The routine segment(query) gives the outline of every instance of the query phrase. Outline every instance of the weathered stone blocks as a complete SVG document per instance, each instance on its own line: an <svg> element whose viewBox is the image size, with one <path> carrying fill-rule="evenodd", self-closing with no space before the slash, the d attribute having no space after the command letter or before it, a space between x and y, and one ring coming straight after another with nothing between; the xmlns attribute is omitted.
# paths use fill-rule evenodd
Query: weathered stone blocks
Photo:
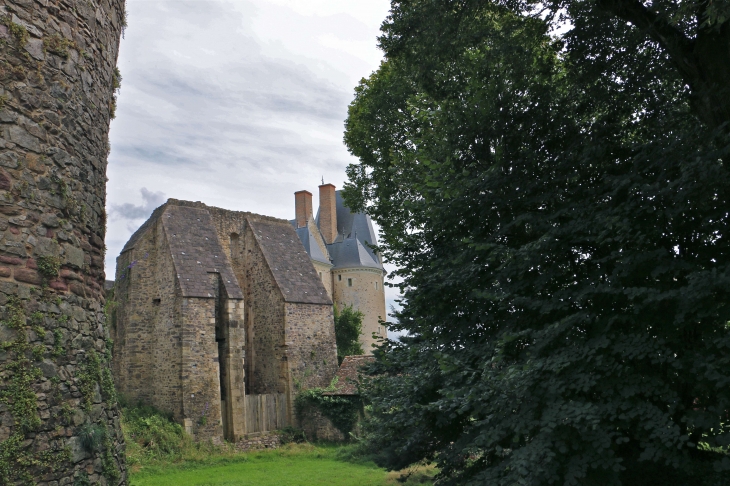
<svg viewBox="0 0 730 486"><path fill-rule="evenodd" d="M34 481L42 485L69 485L83 478L94 484L126 484L123 448L112 384L107 377L109 343L105 324L103 283L105 276L102 264L105 223L105 179L110 109L113 93L112 79L124 14L124 0L0 0L0 307L0 338L15 333L0 353L0 388L11 393L25 393L34 405L22 411L14 408L15 399L5 399L0 402L0 437L3 454L0 484ZM107 438L101 451L80 450L80 428L87 422L107 430ZM17 425L24 413L32 425L25 432ZM38 451L52 451L49 456L39 456ZM84 409L90 403L90 412L74 413ZM76 291L68 288L71 281L77 286ZM21 388L9 384L23 382Z"/></svg>

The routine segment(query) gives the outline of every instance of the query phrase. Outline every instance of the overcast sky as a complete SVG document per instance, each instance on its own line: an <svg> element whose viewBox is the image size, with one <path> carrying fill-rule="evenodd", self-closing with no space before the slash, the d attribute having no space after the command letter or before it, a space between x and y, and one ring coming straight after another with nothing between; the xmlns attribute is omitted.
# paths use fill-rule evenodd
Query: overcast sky
<svg viewBox="0 0 730 486"><path fill-rule="evenodd" d="M123 78L116 118L111 124L108 181L107 278L113 278L116 258L127 239L167 197L204 202L209 205L291 219L294 213L294 191L305 189L316 195L322 178L342 188L347 164L354 161L343 144L343 123L357 82L378 68L382 55L375 44L379 28L388 13L389 0L127 0L128 24L121 46L118 64ZM386 296L389 307L395 296L392 291Z"/></svg>

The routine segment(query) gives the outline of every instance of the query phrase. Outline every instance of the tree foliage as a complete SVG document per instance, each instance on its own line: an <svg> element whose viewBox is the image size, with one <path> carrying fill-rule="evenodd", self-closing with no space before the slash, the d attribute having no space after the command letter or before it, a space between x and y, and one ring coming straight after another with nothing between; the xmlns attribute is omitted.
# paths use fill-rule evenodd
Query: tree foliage
<svg viewBox="0 0 730 486"><path fill-rule="evenodd" d="M360 336L362 332L362 325L364 314L358 310L354 310L352 306L344 306L341 311L335 305L334 314L335 329L338 361L340 365L346 356L364 354L362 346L360 342Z"/></svg>
<svg viewBox="0 0 730 486"><path fill-rule="evenodd" d="M424 458L437 461L446 484L535 485L722 484L728 482L730 431L725 423L730 405L730 244L730 176L726 167L730 143L723 128L723 110L703 114L699 97L722 94L725 85L703 91L688 81L671 51L648 29L631 26L604 1L550 3L539 17L528 2L394 1L380 41L387 58L378 71L359 85L346 122L345 142L360 162L349 167L345 198L350 208L366 209L381 226L381 252L399 268L405 304L393 329L407 331L408 336L380 347L366 387L373 413L367 426L369 443L388 467L400 468ZM703 28L727 35L724 13L709 14L683 32L698 39ZM669 4L653 3L652 12L673 25L684 25L688 3L671 12ZM550 32L558 7L572 27L559 37Z"/></svg>

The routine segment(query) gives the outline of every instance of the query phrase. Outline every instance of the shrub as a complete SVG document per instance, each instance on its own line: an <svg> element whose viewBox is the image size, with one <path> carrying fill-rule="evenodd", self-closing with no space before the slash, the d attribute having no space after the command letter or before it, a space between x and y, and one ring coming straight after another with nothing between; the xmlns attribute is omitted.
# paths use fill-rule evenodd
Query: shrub
<svg viewBox="0 0 730 486"><path fill-rule="evenodd" d="M348 437L357 424L362 408L362 399L358 396L339 396L325 395L326 392L331 391L335 388L331 385L328 389L314 388L302 391L295 397L295 406L297 414L301 419L311 407L315 408L321 412L323 416L330 420L335 427L346 437Z"/></svg>
<svg viewBox="0 0 730 486"><path fill-rule="evenodd" d="M174 460L181 456L184 448L190 445L192 441L185 433L181 425L175 423L169 415L149 406L140 405L124 408L122 426L127 446L127 456L129 464L139 464L148 460Z"/></svg>
<svg viewBox="0 0 730 486"><path fill-rule="evenodd" d="M297 443L301 443L306 442L305 432L292 426L286 426L278 432L280 439L280 444Z"/></svg>
<svg viewBox="0 0 730 486"><path fill-rule="evenodd" d="M104 428L96 424L92 424L87 422L81 426L79 433L82 445L86 451L91 452L98 450L101 446L105 436Z"/></svg>

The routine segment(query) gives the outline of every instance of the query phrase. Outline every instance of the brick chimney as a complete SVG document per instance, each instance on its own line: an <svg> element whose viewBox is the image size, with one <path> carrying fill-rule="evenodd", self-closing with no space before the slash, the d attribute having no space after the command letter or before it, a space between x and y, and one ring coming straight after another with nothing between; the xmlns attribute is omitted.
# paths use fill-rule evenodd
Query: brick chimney
<svg viewBox="0 0 730 486"><path fill-rule="evenodd" d="M303 227L307 225L307 221L312 217L312 195L309 191L303 190L295 192L295 209L297 228Z"/></svg>
<svg viewBox="0 0 730 486"><path fill-rule="evenodd" d="M320 204L319 213L319 228L324 238L326 244L332 244L337 236L336 194L336 189L334 185L330 184L324 184L319 186L319 200Z"/></svg>

